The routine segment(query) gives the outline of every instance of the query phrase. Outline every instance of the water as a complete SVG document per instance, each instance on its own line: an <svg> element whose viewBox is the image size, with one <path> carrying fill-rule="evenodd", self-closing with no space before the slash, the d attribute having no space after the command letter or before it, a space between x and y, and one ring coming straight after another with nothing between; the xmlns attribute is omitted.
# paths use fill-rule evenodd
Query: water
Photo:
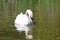
<svg viewBox="0 0 60 40"><path fill-rule="evenodd" d="M34 30L33 33L34 38L31 40L60 40L60 30L59 32L60 28L60 9L59 11L60 7L60 0L32 0L34 1L30 0L16 0L11 3L11 1L9 4L8 0L0 0L0 40L26 40L25 37L24 33L21 34L19 33L15 30L16 28L14 26L14 22L16 15L20 13L22 11L24 14L26 10L26 9L30 8L34 13L34 18L35 26L33 30ZM15 3L15 1L16 1L16 2Z"/></svg>

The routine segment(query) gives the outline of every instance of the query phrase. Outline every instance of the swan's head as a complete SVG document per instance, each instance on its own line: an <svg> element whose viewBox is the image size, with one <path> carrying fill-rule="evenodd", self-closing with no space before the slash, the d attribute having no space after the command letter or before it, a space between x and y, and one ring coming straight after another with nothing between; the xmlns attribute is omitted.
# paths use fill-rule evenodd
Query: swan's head
<svg viewBox="0 0 60 40"><path fill-rule="evenodd" d="M27 8L26 13L29 17L33 18L33 14L32 10L28 9Z"/></svg>

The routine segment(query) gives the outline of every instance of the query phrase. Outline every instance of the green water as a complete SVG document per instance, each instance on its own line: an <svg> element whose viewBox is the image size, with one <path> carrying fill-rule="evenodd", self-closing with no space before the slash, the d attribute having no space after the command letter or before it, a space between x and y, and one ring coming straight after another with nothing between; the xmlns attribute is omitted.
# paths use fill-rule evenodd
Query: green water
<svg viewBox="0 0 60 40"><path fill-rule="evenodd" d="M27 9L31 9L32 10L34 14L34 18L35 26L33 30L33 34L34 38L31 40L60 40L60 0L17 0L13 1L13 3L10 2L9 4L8 0L0 0L0 40L26 40L25 37L24 33L20 34L19 33L19 32L15 30L16 28L14 26L14 22L16 15L17 15L22 11L24 14L26 10Z"/></svg>

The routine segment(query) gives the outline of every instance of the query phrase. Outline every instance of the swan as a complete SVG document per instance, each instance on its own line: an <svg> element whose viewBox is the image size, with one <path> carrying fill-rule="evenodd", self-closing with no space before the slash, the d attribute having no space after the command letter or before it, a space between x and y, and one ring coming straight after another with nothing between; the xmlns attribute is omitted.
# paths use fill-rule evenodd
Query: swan
<svg viewBox="0 0 60 40"><path fill-rule="evenodd" d="M32 19L30 18L33 18L33 14L31 10L29 8L24 15L22 12L19 14L17 16L14 23L15 23L16 30L20 31L18 32L25 31L26 40L27 39L32 39L33 37L32 33L31 35L32 31L32 28L30 27L29 26L32 22L33 23ZM30 13L31 13L31 14L30 15ZM28 24L29 24L29 25L28 25Z"/></svg>

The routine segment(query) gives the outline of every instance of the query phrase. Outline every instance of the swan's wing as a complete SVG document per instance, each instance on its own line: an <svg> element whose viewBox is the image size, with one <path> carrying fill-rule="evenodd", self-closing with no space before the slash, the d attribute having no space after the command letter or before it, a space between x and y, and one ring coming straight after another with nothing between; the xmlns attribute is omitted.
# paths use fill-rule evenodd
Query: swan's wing
<svg viewBox="0 0 60 40"><path fill-rule="evenodd" d="M15 23L17 23L21 25L27 25L29 22L28 16L24 15L20 15L22 14L18 15L15 21Z"/></svg>

